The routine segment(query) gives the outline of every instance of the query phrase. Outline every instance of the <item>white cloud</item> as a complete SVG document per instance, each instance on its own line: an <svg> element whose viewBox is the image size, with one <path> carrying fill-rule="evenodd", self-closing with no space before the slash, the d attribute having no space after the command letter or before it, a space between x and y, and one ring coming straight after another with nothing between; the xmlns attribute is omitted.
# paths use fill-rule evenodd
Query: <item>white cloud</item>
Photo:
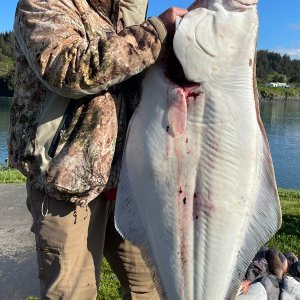
<svg viewBox="0 0 300 300"><path fill-rule="evenodd" d="M289 23L289 27L296 30L300 30L300 24L298 23L299 24L295 23L291 23L290 25Z"/></svg>
<svg viewBox="0 0 300 300"><path fill-rule="evenodd" d="M279 48L272 50L275 52L277 52L283 55L286 54L290 56L292 60L293 59L299 59L300 61L300 46L299 44L299 48Z"/></svg>

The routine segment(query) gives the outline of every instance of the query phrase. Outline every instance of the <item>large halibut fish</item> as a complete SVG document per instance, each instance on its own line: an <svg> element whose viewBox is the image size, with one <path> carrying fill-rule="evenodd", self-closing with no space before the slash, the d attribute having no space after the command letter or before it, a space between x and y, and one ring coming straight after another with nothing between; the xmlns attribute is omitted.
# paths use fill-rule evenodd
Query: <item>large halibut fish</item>
<svg viewBox="0 0 300 300"><path fill-rule="evenodd" d="M157 63L148 71L143 83L142 100L131 121L128 134L116 204L116 227L124 237L140 247L145 258L153 268L162 299L175 300L213 300L234 299L248 265L260 247L271 238L281 225L281 212L270 151L260 116L255 77L255 59L258 22L256 0L207 0L202 7L189 12L178 25L174 39L174 51L183 68L186 79L185 84L177 84L169 79L164 64Z"/></svg>

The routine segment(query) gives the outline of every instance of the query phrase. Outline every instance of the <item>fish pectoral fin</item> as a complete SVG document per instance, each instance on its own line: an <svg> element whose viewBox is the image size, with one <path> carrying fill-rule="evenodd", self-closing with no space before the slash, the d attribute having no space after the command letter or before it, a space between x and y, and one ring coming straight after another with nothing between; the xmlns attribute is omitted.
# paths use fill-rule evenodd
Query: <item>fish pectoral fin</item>
<svg viewBox="0 0 300 300"><path fill-rule="evenodd" d="M138 210L136 206L133 193L132 188L127 171L127 167L126 158L122 161L122 172L120 178L117 194L117 204L115 208L115 227L119 233L123 238L131 241L135 245L139 247L143 246L142 241L144 240L145 232Z"/></svg>
<svg viewBox="0 0 300 300"><path fill-rule="evenodd" d="M131 244L139 248L143 259L148 267L151 274L155 274L157 267L153 258L149 241L149 231L152 232L151 228L147 227L147 222L143 217L139 208L137 201L143 201L143 195L138 192L137 185L139 183L137 174L133 170L132 165L128 167L128 161L132 163L132 157L138 158L135 152L133 155L133 151L129 151L125 150L125 151L122 163L122 169L119 182L115 210L115 227L119 234L125 239L131 242ZM160 299L165 299L165 293L158 273L153 279L156 290L160 297Z"/></svg>

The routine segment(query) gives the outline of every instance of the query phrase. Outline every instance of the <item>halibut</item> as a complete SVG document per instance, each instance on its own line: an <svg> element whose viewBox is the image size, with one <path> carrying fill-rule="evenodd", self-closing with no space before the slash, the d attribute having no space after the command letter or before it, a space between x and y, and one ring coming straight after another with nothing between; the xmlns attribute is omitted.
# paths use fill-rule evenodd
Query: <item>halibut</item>
<svg viewBox="0 0 300 300"><path fill-rule="evenodd" d="M175 53L183 69L186 80L182 85L171 80L163 63L158 63L149 69L143 82L141 102L131 120L124 153L116 203L116 227L123 237L140 247L146 261L153 271L161 298L171 300L213 300L234 299L248 266L260 247L274 235L281 225L281 211L270 151L260 115L255 75L255 63L258 23L257 0L209 0L204 2L203 7L190 11L178 24L173 43Z"/></svg>

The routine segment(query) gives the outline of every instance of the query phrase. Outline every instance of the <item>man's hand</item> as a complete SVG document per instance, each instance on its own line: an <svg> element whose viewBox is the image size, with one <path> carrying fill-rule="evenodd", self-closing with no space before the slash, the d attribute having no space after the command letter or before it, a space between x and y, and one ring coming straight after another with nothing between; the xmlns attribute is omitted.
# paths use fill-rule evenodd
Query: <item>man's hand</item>
<svg viewBox="0 0 300 300"><path fill-rule="evenodd" d="M171 7L160 15L159 16L160 19L164 24L166 28L167 32L168 39L172 39L174 35L175 31L175 24L176 18L177 16L181 17L185 15L188 11L189 10L181 8L175 7Z"/></svg>

